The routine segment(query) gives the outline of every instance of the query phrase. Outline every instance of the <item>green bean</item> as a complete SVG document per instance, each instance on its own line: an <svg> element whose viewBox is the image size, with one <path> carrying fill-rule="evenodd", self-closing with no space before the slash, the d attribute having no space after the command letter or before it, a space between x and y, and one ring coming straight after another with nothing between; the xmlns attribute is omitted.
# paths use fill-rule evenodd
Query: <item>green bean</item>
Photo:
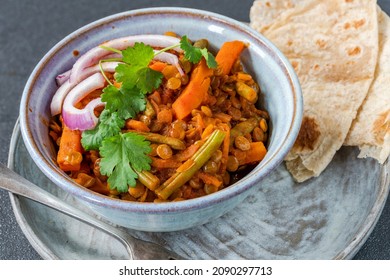
<svg viewBox="0 0 390 280"><path fill-rule="evenodd" d="M137 173L139 182L140 182L153 192L160 184L160 180L154 175L148 171L145 170L141 172L135 171Z"/></svg>
<svg viewBox="0 0 390 280"><path fill-rule="evenodd" d="M134 131L136 133L145 137L145 139L149 141L154 143L165 144L169 145L172 148L176 150L184 150L186 147L185 143L179 139L154 133Z"/></svg>
<svg viewBox="0 0 390 280"><path fill-rule="evenodd" d="M257 92L252 88L246 84L242 82L238 81L236 84L236 89L237 93L249 101L249 102L254 103L257 99Z"/></svg>
<svg viewBox="0 0 390 280"><path fill-rule="evenodd" d="M179 166L178 171L167 180L157 189L155 191L159 198L166 200L174 192L182 186L191 179L196 172L207 162L214 153L214 152L218 150L224 139L226 134L220 130L215 130L197 152L180 167ZM185 166L187 168L180 168Z"/></svg>
<svg viewBox="0 0 390 280"><path fill-rule="evenodd" d="M232 128L230 134L230 140L231 146L234 142L234 139L238 136L243 136L247 134L252 132L259 124L259 120L256 118L250 118L240 123L239 123Z"/></svg>

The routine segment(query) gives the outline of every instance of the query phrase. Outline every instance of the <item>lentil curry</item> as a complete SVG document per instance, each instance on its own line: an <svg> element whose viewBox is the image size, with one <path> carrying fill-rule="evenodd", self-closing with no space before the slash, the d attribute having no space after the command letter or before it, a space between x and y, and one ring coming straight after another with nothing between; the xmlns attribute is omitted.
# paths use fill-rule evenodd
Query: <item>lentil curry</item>
<svg viewBox="0 0 390 280"><path fill-rule="evenodd" d="M79 74L82 76L94 67L105 80L98 86L81 86L93 75L78 83L71 81L77 62L70 72L58 76L57 82L62 83L59 90L69 83L71 88L62 101L62 113L54 114L50 124L49 132L58 151L57 160L59 167L69 175L79 185L104 195L128 201L152 202L178 201L204 196L218 191L230 185L239 178L238 174L246 172L265 157L268 134L269 114L257 107L260 88L252 76L244 71L239 55L247 46L241 41L225 42L216 54L215 60L209 49L208 40L202 39L193 43L183 36L180 46L184 51L176 47L168 48L153 43L154 56L147 64L149 76L160 74L160 83L150 87L141 97L135 92L133 96L141 100L140 110L134 110L132 117L117 118L121 112L117 107L124 103L133 108L126 100L121 100L116 107L110 103L110 90L116 91L111 95L116 97L125 92L126 76L120 71L127 63L134 68L135 63L126 61L125 57L130 50L147 46L137 43L127 49L114 43L99 48L112 52L107 56L107 52L100 54L97 66L86 65ZM98 122L88 129L73 126L72 121L65 122L66 101L72 94L79 96L73 100L74 112L92 111ZM120 154L129 154L124 159L135 157L134 161L125 161L125 172L119 173L121 166L112 162L111 158ZM128 174L135 174L125 184L126 188L115 186L117 181ZM177 61L170 58L156 58L163 53L177 57ZM124 142L124 150L114 149L112 145ZM163 36L181 39L176 34L169 32ZM116 62L115 69L110 69L108 63ZM101 134L111 141L100 139ZM124 137L116 139L116 132ZM194 58L195 54L200 54L200 58ZM59 80L66 75L65 82ZM89 105L96 102L92 110Z"/></svg>

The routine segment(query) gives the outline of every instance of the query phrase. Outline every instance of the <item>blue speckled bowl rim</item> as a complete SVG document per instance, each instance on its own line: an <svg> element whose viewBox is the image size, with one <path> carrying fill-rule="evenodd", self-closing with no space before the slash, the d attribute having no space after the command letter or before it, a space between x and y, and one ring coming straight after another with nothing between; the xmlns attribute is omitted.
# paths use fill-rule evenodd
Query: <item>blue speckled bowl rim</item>
<svg viewBox="0 0 390 280"><path fill-rule="evenodd" d="M183 8L161 7L134 10L109 16L91 23L77 30L66 37L54 46L41 60L34 69L25 86L20 106L20 119L21 133L27 149L33 159L38 166L49 179L69 193L90 203L114 209L132 212L157 213L182 212L203 208L229 199L246 191L254 186L279 165L292 147L298 134L302 120L303 102L299 81L290 63L280 51L268 40L245 24L222 15L202 10ZM289 79L294 101L294 115L284 142L274 156L262 161L260 169L252 172L239 182L211 195L184 201L157 204L153 203L126 202L111 198L77 186L71 179L59 173L57 169L39 151L32 136L28 123L28 109L29 93L33 87L36 79L44 66L55 54L59 50L71 41L95 28L108 24L119 19L140 16L147 14L162 14L181 15L186 17L203 18L216 21L247 34L255 39L269 54L273 53L280 66Z"/></svg>

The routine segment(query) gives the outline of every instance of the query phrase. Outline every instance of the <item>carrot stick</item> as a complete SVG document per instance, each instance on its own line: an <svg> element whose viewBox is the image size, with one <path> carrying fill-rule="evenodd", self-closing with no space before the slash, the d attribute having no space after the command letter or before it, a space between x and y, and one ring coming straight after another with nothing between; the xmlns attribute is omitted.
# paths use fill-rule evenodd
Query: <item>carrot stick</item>
<svg viewBox="0 0 390 280"><path fill-rule="evenodd" d="M200 144L196 143L195 145L195 143L189 146L184 150L178 152L174 157L175 160L179 162L182 162L187 160L194 155L199 148L200 148Z"/></svg>
<svg viewBox="0 0 390 280"><path fill-rule="evenodd" d="M239 164L242 165L253 163L261 161L264 157L267 151L263 143L264 142L252 142L249 150L245 152L245 158L239 160Z"/></svg>
<svg viewBox="0 0 390 280"><path fill-rule="evenodd" d="M217 53L216 60L224 75L228 75L230 72L235 62L239 57L242 51L245 47L245 44L241 41L236 41L225 42Z"/></svg>
<svg viewBox="0 0 390 280"><path fill-rule="evenodd" d="M143 132L149 132L150 130L148 126L144 123L143 122L131 119L128 119L125 124L126 128L136 130L134 131Z"/></svg>
<svg viewBox="0 0 390 280"><path fill-rule="evenodd" d="M57 162L60 168L64 171L76 171L80 170L81 164L82 159L83 159L82 155L81 136L81 132L78 130L72 130L65 126L64 127L60 142L59 150L57 156Z"/></svg>
<svg viewBox="0 0 390 280"><path fill-rule="evenodd" d="M178 168L183 163L176 161L177 160L171 158L169 159L162 159L154 157L150 157L152 158L152 162L151 165L156 168L160 169L173 168Z"/></svg>
<svg viewBox="0 0 390 280"><path fill-rule="evenodd" d="M201 103L208 91L210 84L210 78L213 74L213 70L208 67L205 60L203 58L195 67L193 71L189 82L181 94L172 105L172 108L175 114L178 119L182 119L189 115L191 111L201 105Z"/></svg>

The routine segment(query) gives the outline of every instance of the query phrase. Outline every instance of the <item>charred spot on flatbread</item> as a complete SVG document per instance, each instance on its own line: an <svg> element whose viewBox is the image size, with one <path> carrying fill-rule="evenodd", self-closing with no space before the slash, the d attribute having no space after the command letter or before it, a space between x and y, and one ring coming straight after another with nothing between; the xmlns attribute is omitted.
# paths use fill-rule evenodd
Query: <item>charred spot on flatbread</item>
<svg viewBox="0 0 390 280"><path fill-rule="evenodd" d="M317 141L318 141L319 137L321 134L319 127L315 119L310 117L305 116L302 122L300 131L296 141L294 145L294 148L301 150L307 149L309 150L313 150Z"/></svg>

